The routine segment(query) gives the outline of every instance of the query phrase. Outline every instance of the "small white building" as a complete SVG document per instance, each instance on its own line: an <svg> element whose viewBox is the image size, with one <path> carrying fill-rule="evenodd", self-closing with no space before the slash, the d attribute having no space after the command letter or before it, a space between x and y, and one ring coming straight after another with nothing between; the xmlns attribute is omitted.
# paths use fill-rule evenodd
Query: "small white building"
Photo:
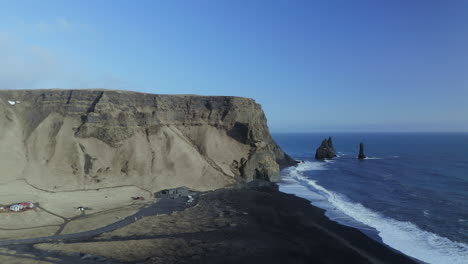
<svg viewBox="0 0 468 264"><path fill-rule="evenodd" d="M13 204L15 205L11 205L9 209L12 211L17 212L22 211L25 207L21 204Z"/></svg>

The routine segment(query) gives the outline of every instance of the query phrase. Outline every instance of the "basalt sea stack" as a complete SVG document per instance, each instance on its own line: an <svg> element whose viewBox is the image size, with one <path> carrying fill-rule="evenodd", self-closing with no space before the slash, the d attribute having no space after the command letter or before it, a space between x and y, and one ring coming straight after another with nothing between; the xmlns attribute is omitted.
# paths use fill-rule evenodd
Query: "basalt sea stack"
<svg viewBox="0 0 468 264"><path fill-rule="evenodd" d="M293 160L281 150L271 137L265 116L260 105L248 98L221 96L161 95L122 91L102 90L1 90L0 95L0 165L2 172L0 183L23 179L39 188L52 191L99 188L127 185L134 185L154 191L181 186L186 186L195 190L208 190L257 179L280 181L280 168L294 164Z"/></svg>
<svg viewBox="0 0 468 264"><path fill-rule="evenodd" d="M366 157L366 155L364 153L364 144L362 143L360 143L360 147L359 152L358 159L365 159Z"/></svg>
<svg viewBox="0 0 468 264"><path fill-rule="evenodd" d="M323 140L319 148L316 150L315 159L320 160L331 159L337 156L336 153L336 152L333 146L332 139L330 136L327 141L327 139L325 139Z"/></svg>

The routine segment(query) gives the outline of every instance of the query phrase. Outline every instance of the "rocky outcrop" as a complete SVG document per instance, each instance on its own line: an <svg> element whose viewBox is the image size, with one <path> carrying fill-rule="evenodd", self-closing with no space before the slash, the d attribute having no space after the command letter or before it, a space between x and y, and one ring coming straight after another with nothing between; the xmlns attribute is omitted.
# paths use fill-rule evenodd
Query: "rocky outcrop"
<svg viewBox="0 0 468 264"><path fill-rule="evenodd" d="M358 159L365 159L366 157L366 155L364 153L364 144L362 143L360 143L360 148L359 152Z"/></svg>
<svg viewBox="0 0 468 264"><path fill-rule="evenodd" d="M327 139L324 139L319 147L320 148L317 148L315 156L315 159L320 160L331 159L337 156L336 153L336 152L333 146L332 139L330 136L327 141Z"/></svg>
<svg viewBox="0 0 468 264"><path fill-rule="evenodd" d="M260 106L252 99L222 96L161 95L109 90L2 90L0 95L0 165L2 172L0 183L17 179L24 179L29 183L46 190L66 190L98 188L120 185L135 185L152 190L156 190L184 186L197 190L208 190L255 179L280 180L280 168L294 164L293 160L275 143L269 132L266 118Z"/></svg>

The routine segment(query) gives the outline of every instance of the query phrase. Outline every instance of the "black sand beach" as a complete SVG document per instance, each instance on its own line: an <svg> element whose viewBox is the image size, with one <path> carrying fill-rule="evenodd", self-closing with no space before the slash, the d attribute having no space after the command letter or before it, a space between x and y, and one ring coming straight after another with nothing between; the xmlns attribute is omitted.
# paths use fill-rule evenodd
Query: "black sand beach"
<svg viewBox="0 0 468 264"><path fill-rule="evenodd" d="M22 246L11 246L10 250L17 250L16 257L21 257L21 252L37 255L31 259L46 261L50 257L61 261L48 263L393 263L417 263L412 260L371 239L356 229L340 225L327 219L323 210L311 205L307 200L279 192L276 184L260 181L255 181L248 184L233 188L200 193L194 201L195 205L184 210L155 216L148 216L119 229L91 237L53 243L31 244L26 248Z"/></svg>
<svg viewBox="0 0 468 264"><path fill-rule="evenodd" d="M279 192L274 185L259 187L254 182L249 188L213 191L200 196L199 207L218 212L224 217L217 218L225 220L227 227L222 227L210 232L196 232L185 237L199 240L207 244L199 244L204 253L196 257L202 263L369 263L415 263L410 259L369 238L358 230L340 225L327 219L323 210L313 206L307 200ZM188 258L182 257L178 261L192 262L193 255Z"/></svg>

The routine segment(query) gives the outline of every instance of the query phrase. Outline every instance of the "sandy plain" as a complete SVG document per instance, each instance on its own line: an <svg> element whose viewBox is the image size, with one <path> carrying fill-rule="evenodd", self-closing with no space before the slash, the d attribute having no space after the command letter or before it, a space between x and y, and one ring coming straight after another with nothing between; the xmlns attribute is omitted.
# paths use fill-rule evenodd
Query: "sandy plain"
<svg viewBox="0 0 468 264"><path fill-rule="evenodd" d="M110 188L56 192L42 190L31 185L24 180L17 180L0 185L0 204L5 205L29 201L35 203L36 208L21 212L0 212L0 239L15 239L74 233L92 230L110 224L135 213L142 207L152 201L152 193L134 186L122 186ZM83 212L77 210L81 206L88 209ZM132 197L143 197L144 200L133 200Z"/></svg>

